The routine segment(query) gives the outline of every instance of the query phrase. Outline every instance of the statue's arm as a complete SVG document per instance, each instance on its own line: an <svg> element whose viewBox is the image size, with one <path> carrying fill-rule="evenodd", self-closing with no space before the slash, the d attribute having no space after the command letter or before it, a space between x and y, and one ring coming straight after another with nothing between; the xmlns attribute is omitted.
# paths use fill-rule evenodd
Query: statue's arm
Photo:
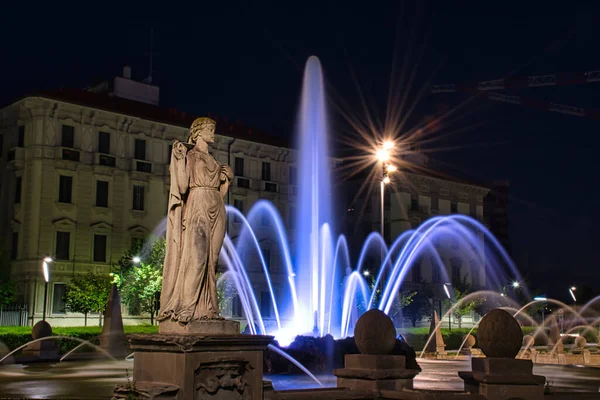
<svg viewBox="0 0 600 400"><path fill-rule="evenodd" d="M222 164L221 167L221 184L219 189L222 196L225 197L232 182L234 177L233 171L230 166L226 164Z"/></svg>
<svg viewBox="0 0 600 400"><path fill-rule="evenodd" d="M172 158L174 161L175 173L177 181L178 190L180 194L184 194L188 191L189 185L189 174L186 167L186 161L187 149L182 142L175 142L173 146L172 154Z"/></svg>

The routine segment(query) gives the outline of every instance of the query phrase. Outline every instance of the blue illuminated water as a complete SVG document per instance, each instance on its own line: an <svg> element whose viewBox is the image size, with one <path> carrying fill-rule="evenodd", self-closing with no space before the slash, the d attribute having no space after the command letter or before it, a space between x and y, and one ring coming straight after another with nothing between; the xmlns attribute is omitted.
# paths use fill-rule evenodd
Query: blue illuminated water
<svg viewBox="0 0 600 400"><path fill-rule="evenodd" d="M522 281L521 276L509 256L487 228L475 219L462 215L438 216L423 222L418 228L404 232L388 247L379 233L373 232L364 241L355 265L352 264L348 244L344 235L336 233L332 211L333 195L330 158L328 148L328 128L323 75L319 59L312 57L306 62L298 128L298 195L295 220L295 234L290 238L278 210L270 201L260 200L253 204L246 216L232 206L226 207L229 217L242 222L239 234L233 239L227 235L219 259L228 269L221 279L234 282L250 333L273 334L282 346L291 342L297 334L332 335L337 338L348 336L361 312L374 307L390 313L397 304L398 295L410 269L426 260L438 271L437 281L428 283L441 286L450 281L446 266L459 256L463 261L461 275L468 274L475 268L480 271L486 289L500 291L512 280ZM269 237L277 248L277 265L270 266L264 258L257 233L265 234L265 230L270 230ZM383 289L378 293L372 291L365 275L365 263L368 258L372 264L374 258L380 266L373 287ZM269 310L267 319L263 317L266 300ZM250 268L258 261L260 265L260 271ZM157 228L164 235L164 223ZM263 292L265 285L268 290L266 299Z"/></svg>

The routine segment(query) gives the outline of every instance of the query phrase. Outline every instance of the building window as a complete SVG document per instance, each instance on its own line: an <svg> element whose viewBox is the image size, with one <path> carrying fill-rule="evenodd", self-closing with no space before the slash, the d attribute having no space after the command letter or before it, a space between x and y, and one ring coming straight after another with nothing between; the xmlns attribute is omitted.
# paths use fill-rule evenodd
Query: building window
<svg viewBox="0 0 600 400"><path fill-rule="evenodd" d="M272 314L272 308L273 310L271 299L270 292L266 291L262 291L264 292L261 292L261 314L263 318L270 318Z"/></svg>
<svg viewBox="0 0 600 400"><path fill-rule="evenodd" d="M17 232L13 232L12 236L11 249L11 260L17 260L18 256L19 235L19 233Z"/></svg>
<svg viewBox="0 0 600 400"><path fill-rule="evenodd" d="M98 149L99 153L108 154L110 154L110 133L106 132L98 132Z"/></svg>
<svg viewBox="0 0 600 400"><path fill-rule="evenodd" d="M422 279L421 272L421 264L417 262L418 263L414 263L411 269L412 275L412 282L415 283L420 283Z"/></svg>
<svg viewBox="0 0 600 400"><path fill-rule="evenodd" d="M452 277L452 284L455 286L461 285L460 284L462 280L461 272L462 262L460 259L455 257L450 260L451 265Z"/></svg>
<svg viewBox="0 0 600 400"><path fill-rule="evenodd" d="M262 180L265 181L271 181L271 164L268 162L262 162Z"/></svg>
<svg viewBox="0 0 600 400"><path fill-rule="evenodd" d="M107 235L94 235L93 262L106 262L107 239Z"/></svg>
<svg viewBox="0 0 600 400"><path fill-rule="evenodd" d="M240 157L235 157L234 172L236 176L244 176L244 158Z"/></svg>
<svg viewBox="0 0 600 400"><path fill-rule="evenodd" d="M289 184L293 185L297 185L297 168L292 166L290 166L289 169Z"/></svg>
<svg viewBox="0 0 600 400"><path fill-rule="evenodd" d="M418 201L418 199L411 199L411 211L418 211L419 206Z"/></svg>
<svg viewBox="0 0 600 400"><path fill-rule="evenodd" d="M73 148L74 148L74 127L72 126L66 125L62 125L62 141L61 143L62 147Z"/></svg>
<svg viewBox="0 0 600 400"><path fill-rule="evenodd" d="M72 203L72 176L65 176L61 175L59 178L59 197L58 201L62 203Z"/></svg>
<svg viewBox="0 0 600 400"><path fill-rule="evenodd" d="M265 265L268 271L272 270L271 269L271 254L269 249L261 249L262 254Z"/></svg>
<svg viewBox="0 0 600 400"><path fill-rule="evenodd" d="M276 193L277 191L277 184L272 182L266 182L265 185L265 191L270 192Z"/></svg>
<svg viewBox="0 0 600 400"><path fill-rule="evenodd" d="M146 141L142 139L135 139L135 141L134 158L137 160L146 160Z"/></svg>
<svg viewBox="0 0 600 400"><path fill-rule="evenodd" d="M22 183L22 179L21 177L17 177L16 179L15 190L14 202L15 204L19 204L21 201Z"/></svg>
<svg viewBox="0 0 600 400"><path fill-rule="evenodd" d="M133 185L133 204L132 206L133 210L142 211L144 211L144 186Z"/></svg>
<svg viewBox="0 0 600 400"><path fill-rule="evenodd" d="M432 257L430 260L431 260L432 274L432 283L440 283L441 281L440 265L436 262L435 258Z"/></svg>
<svg viewBox="0 0 600 400"><path fill-rule="evenodd" d="M21 147L22 148L24 147L25 131L25 126L19 126L18 131L18 136L17 147Z"/></svg>
<svg viewBox="0 0 600 400"><path fill-rule="evenodd" d="M289 209L288 222L289 228L291 229L295 229L296 207L291 206Z"/></svg>
<svg viewBox="0 0 600 400"><path fill-rule="evenodd" d="M56 231L56 244L55 255L57 260L70 260L70 232Z"/></svg>
<svg viewBox="0 0 600 400"><path fill-rule="evenodd" d="M243 214L244 210L244 204L243 200L235 199L234 200L234 208L238 209L240 212L241 213ZM237 212L234 216L234 222L238 223L243 221L242 220L238 215Z"/></svg>
<svg viewBox="0 0 600 400"><path fill-rule="evenodd" d="M452 201L451 204L450 211L451 213L455 213L459 212L457 210L457 203L456 201Z"/></svg>
<svg viewBox="0 0 600 400"><path fill-rule="evenodd" d="M96 186L96 206L99 207L108 207L109 182L105 181L98 180Z"/></svg>
<svg viewBox="0 0 600 400"><path fill-rule="evenodd" d="M232 303L232 317L242 317L243 313L243 310L241 302L239 295L238 296L237 294L233 296Z"/></svg>
<svg viewBox="0 0 600 400"><path fill-rule="evenodd" d="M246 178L240 177L238 177L237 180L237 186L241 188L244 188L249 189L250 187L250 180Z"/></svg>
<svg viewBox="0 0 600 400"><path fill-rule="evenodd" d="M55 283L53 289L52 312L54 314L65 314L66 312L65 293L66 295L66 284L62 283Z"/></svg>

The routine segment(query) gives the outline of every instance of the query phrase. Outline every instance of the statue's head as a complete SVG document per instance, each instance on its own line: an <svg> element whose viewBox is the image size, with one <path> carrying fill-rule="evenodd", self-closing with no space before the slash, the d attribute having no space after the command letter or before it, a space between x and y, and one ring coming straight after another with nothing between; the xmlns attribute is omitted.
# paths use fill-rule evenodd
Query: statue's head
<svg viewBox="0 0 600 400"><path fill-rule="evenodd" d="M199 137L205 142L209 144L214 143L216 122L213 119L205 117L195 119L190 128L190 135L188 141L190 143L196 143Z"/></svg>

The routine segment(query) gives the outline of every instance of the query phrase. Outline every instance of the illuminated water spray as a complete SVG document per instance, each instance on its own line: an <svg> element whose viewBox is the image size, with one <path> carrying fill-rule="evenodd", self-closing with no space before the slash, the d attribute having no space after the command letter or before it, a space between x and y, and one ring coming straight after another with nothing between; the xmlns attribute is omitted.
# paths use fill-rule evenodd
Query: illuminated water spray
<svg viewBox="0 0 600 400"><path fill-rule="evenodd" d="M281 345L287 345L299 334L332 335L337 338L352 334L352 327L359 315L370 308L376 307L390 314L398 302L398 294L407 275L414 265L420 265L425 259L437 272L438 282L429 283L443 285L450 281L445 266L458 255L468 261L464 266L464 273L476 266L485 277L486 287L498 291L510 280L522 281L518 271L504 250L486 227L474 219L463 215L434 217L422 223L418 228L403 233L388 247L379 233L371 233L362 245L355 269L351 264L348 244L343 234L336 237L332 209L331 161L328 150L328 129L323 78L320 62L315 56L306 62L298 127L298 193L295 222L295 244L292 250L286 228L275 206L266 200L257 201L245 217L235 207L227 206L227 213L242 225L236 238L226 237L219 260L228 268L222 279L234 282L250 333L265 333L274 335ZM269 236L278 247L280 262L273 266L273 275L262 253L260 242L256 232L266 233L270 229ZM380 264L379 272L372 283L367 280L369 273L362 268L369 257ZM254 279L265 282L267 296L255 292ZM248 267L255 264L257 259L261 269L248 271ZM379 292L371 291L369 283L383 289ZM264 309L269 309L268 319L263 317ZM164 234L164 225L159 225L159 234Z"/></svg>

